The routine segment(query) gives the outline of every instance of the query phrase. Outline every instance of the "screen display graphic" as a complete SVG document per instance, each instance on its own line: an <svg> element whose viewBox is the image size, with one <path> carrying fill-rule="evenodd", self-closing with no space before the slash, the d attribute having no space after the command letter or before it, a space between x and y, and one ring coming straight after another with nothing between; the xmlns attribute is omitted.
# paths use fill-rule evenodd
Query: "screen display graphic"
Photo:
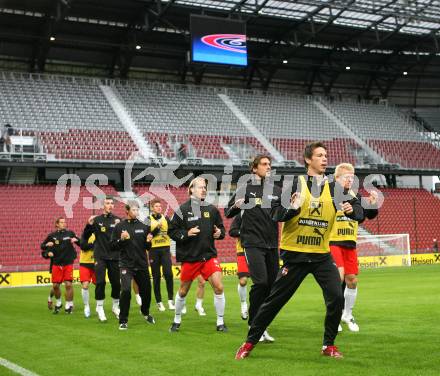
<svg viewBox="0 0 440 376"><path fill-rule="evenodd" d="M191 15L191 49L192 61L197 62L204 62L220 64L247 66L247 52L245 28L245 23L240 21L230 20L204 16L199 16Z"/></svg>

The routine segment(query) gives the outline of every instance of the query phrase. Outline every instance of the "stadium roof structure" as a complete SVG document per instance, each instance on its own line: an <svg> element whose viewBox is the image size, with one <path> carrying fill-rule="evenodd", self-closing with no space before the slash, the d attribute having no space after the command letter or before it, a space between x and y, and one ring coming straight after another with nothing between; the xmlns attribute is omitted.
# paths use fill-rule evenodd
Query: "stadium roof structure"
<svg viewBox="0 0 440 376"><path fill-rule="evenodd" d="M317 85L323 92L328 93L337 85L351 85L364 88L367 97L370 90L375 90L385 97L391 88L405 80L405 87L417 87L440 88L440 0L181 0L1 0L0 5L0 67L14 64L31 72L51 71L55 63L76 67L110 77L134 77L136 72L145 71L165 72L183 82L199 83L207 76L226 77L233 79L243 87L268 89L275 82L300 82L305 92L312 92ZM247 26L248 48L248 67L243 68L189 63L190 44L189 25L190 13L244 20Z"/></svg>

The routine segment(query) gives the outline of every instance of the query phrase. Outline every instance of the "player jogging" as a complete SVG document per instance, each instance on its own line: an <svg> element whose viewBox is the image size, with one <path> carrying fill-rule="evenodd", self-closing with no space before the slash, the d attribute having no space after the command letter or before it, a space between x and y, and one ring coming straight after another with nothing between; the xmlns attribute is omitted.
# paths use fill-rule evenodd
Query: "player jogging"
<svg viewBox="0 0 440 376"><path fill-rule="evenodd" d="M339 271L341 280L343 283L343 291L345 303L341 321L347 324L350 331L355 332L359 332L359 327L352 314L357 296L357 276L359 272L356 244L358 231L358 222L345 216L344 211L338 210L332 230L330 241L330 251ZM355 171L353 166L348 163L343 163L336 166L334 175L336 182L355 196L355 193L351 191ZM378 214L378 209L364 209L365 217L369 219L375 218ZM370 206L376 205L377 201L377 192L372 191L368 199ZM343 331L340 325L337 331ZM359 193L356 198L361 199Z"/></svg>
<svg viewBox="0 0 440 376"><path fill-rule="evenodd" d="M52 279L54 294L56 299L56 303L53 314L58 314L62 307L61 292L60 286L64 281L65 287L65 312L71 314L73 310L73 299L74 293L72 284L73 278L73 263L77 256L76 252L73 245L80 241L73 231L68 230L66 221L64 217L58 217L55 222L56 231L50 233L41 244L42 256L47 259L51 258L52 268Z"/></svg>
<svg viewBox="0 0 440 376"><path fill-rule="evenodd" d="M224 322L225 300L222 279L222 271L217 258L217 251L214 243L214 239L223 239L225 235L225 229L218 209L211 205L204 202L207 192L206 180L202 178L196 178L191 181L188 190L190 198L178 208L172 219L169 233L172 239L176 241L176 260L181 263L180 287L175 299L175 315L174 320L170 328L170 332L177 332L181 325L181 319L182 309L185 305L185 298L191 286L192 282L199 274L210 283L214 291L214 304L217 315L216 330L220 332L226 332L227 328Z"/></svg>

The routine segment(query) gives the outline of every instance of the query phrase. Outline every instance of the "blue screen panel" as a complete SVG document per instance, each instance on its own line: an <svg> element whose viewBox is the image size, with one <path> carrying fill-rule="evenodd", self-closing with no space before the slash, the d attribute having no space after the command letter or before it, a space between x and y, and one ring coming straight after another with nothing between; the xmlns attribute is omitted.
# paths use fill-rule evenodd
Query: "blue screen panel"
<svg viewBox="0 0 440 376"><path fill-rule="evenodd" d="M245 29L245 24L240 21L227 20L203 16L191 16L192 58L193 62L204 62L221 64L247 66L247 51Z"/></svg>

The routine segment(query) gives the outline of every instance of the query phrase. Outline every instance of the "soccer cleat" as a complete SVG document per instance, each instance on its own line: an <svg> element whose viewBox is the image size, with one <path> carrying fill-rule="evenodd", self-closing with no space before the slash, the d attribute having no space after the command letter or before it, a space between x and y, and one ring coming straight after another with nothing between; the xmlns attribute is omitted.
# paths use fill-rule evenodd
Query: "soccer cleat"
<svg viewBox="0 0 440 376"><path fill-rule="evenodd" d="M344 316L340 319L347 324L350 331L355 332L359 332L359 327L355 320L353 316L350 317Z"/></svg>
<svg viewBox="0 0 440 376"><path fill-rule="evenodd" d="M53 312L53 314L57 314L61 311L62 307L62 305L58 306L56 304Z"/></svg>
<svg viewBox="0 0 440 376"><path fill-rule="evenodd" d="M339 324L338 327L338 332L342 332L343 330L342 326Z"/></svg>
<svg viewBox="0 0 440 376"><path fill-rule="evenodd" d="M166 309L162 302L158 302L157 305L157 307L160 312L164 312Z"/></svg>
<svg viewBox="0 0 440 376"><path fill-rule="evenodd" d="M89 307L88 305L84 307L84 314L85 318L90 318L91 314L90 309L90 305Z"/></svg>
<svg viewBox="0 0 440 376"><path fill-rule="evenodd" d="M65 309L65 313L68 314L72 314L73 312L73 306L69 306L71 307Z"/></svg>
<svg viewBox="0 0 440 376"><path fill-rule="evenodd" d="M168 300L168 309L171 310L175 310L175 306L173 300Z"/></svg>
<svg viewBox="0 0 440 376"><path fill-rule="evenodd" d="M53 308L53 304L52 300L48 300L47 302L47 306L49 310L52 310Z"/></svg>
<svg viewBox="0 0 440 376"><path fill-rule="evenodd" d="M187 313L187 311L186 304L182 309L181 314L183 315Z"/></svg>
<svg viewBox="0 0 440 376"><path fill-rule="evenodd" d="M241 303L241 319L243 320L247 320L248 318L248 307L246 302L242 302L244 303Z"/></svg>
<svg viewBox="0 0 440 376"><path fill-rule="evenodd" d="M235 357L236 360L241 360L248 357L254 346L253 344L249 342L244 342L237 351Z"/></svg>
<svg viewBox="0 0 440 376"><path fill-rule="evenodd" d="M329 346L323 346L321 351L321 355L332 357L338 359L344 358L343 357L342 353L340 353L337 347L333 345Z"/></svg>
<svg viewBox="0 0 440 376"><path fill-rule="evenodd" d="M96 312L98 316L99 321L102 322L107 322L107 319L104 310L102 306L98 306L97 308L96 306Z"/></svg>
<svg viewBox="0 0 440 376"><path fill-rule="evenodd" d="M121 323L119 326L119 330L127 330L128 328L128 324L126 323Z"/></svg>
<svg viewBox="0 0 440 376"><path fill-rule="evenodd" d="M260 338L259 342L262 342L271 343L275 341L275 339L271 336L269 334L266 329L263 334Z"/></svg>
<svg viewBox="0 0 440 376"><path fill-rule="evenodd" d="M120 308L117 306L113 306L112 308L112 312L116 318L117 319L119 320Z"/></svg>
<svg viewBox="0 0 440 376"><path fill-rule="evenodd" d="M180 325L182 324L173 322L169 330L169 332L178 332L180 328Z"/></svg>
<svg viewBox="0 0 440 376"><path fill-rule="evenodd" d="M197 306L196 304L195 309L195 311L197 311L200 317L201 316L206 316L206 313L203 307L201 306Z"/></svg>
<svg viewBox="0 0 440 376"><path fill-rule="evenodd" d="M217 331L220 332L228 332L228 329L226 325L224 324L220 324L222 325L217 325L216 328Z"/></svg>
<svg viewBox="0 0 440 376"><path fill-rule="evenodd" d="M145 315L144 318L149 324L155 324L155 320L153 316L149 315Z"/></svg>
<svg viewBox="0 0 440 376"><path fill-rule="evenodd" d="M141 306L142 304L142 297L141 299L140 295L136 294L135 297L136 302L138 306Z"/></svg>

